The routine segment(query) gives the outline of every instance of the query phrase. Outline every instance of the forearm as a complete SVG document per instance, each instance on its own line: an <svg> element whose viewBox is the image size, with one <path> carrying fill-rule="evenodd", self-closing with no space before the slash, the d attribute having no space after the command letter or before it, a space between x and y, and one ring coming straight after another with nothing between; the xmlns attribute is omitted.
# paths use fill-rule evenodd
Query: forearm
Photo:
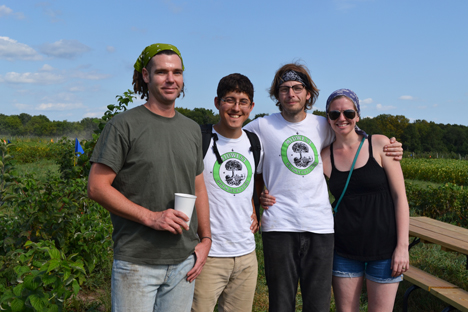
<svg viewBox="0 0 468 312"><path fill-rule="evenodd" d="M262 174L259 174L255 175L255 185L256 189L255 190L259 198L261 194L264 189L265 185L264 183L263 176Z"/></svg>
<svg viewBox="0 0 468 312"><path fill-rule="evenodd" d="M405 195L404 198L399 198L395 206L395 217L396 221L397 239L397 246L406 248L407 250L409 243L409 209L407 200Z"/></svg>
<svg viewBox="0 0 468 312"><path fill-rule="evenodd" d="M205 237L211 237L210 221L209 204L206 188L204 183L203 174L196 177L196 181L195 194L197 197L195 204L197 214L198 222L198 234L200 238Z"/></svg>
<svg viewBox="0 0 468 312"><path fill-rule="evenodd" d="M178 234L182 233L182 228L189 230L187 223L188 219L183 213L172 209L168 209L158 212L152 211L131 201L112 186L112 184L117 174L109 167L98 163L94 163L91 168L88 183L88 196L100 204L109 211L114 214L132 221L139 223L156 230L161 230L168 231L174 234Z"/></svg>
<svg viewBox="0 0 468 312"><path fill-rule="evenodd" d="M151 211L141 206L134 203L128 199L121 193L111 185L108 183L104 183L100 182L98 177L94 173L95 166L93 165L90 175L88 185L88 196L97 202L110 212L121 217L146 225L149 224L151 219L155 217Z"/></svg>

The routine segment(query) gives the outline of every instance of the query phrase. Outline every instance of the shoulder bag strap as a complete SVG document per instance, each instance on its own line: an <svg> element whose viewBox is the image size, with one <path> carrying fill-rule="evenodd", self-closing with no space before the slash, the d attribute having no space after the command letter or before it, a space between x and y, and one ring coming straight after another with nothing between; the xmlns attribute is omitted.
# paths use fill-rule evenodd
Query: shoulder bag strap
<svg viewBox="0 0 468 312"><path fill-rule="evenodd" d="M364 142L365 141L365 137L364 136L357 151L353 162L347 179L345 186L341 195L337 203L334 208L334 212L336 215L338 208L338 207L344 195L349 183L354 167L358 157L359 153Z"/></svg>

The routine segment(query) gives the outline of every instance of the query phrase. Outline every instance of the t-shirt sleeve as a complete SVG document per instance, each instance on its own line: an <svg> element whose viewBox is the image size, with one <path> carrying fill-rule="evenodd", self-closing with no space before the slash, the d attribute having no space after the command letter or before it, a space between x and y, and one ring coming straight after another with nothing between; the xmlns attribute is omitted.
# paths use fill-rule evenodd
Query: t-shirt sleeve
<svg viewBox="0 0 468 312"><path fill-rule="evenodd" d="M203 173L204 169L203 153L202 148L202 138L201 129L200 127L196 127L198 128L197 133L197 143L198 141L197 148L197 167L196 174L197 176L202 173Z"/></svg>
<svg viewBox="0 0 468 312"><path fill-rule="evenodd" d="M256 173L260 174L263 172L262 167L263 166L264 150L261 136L259 126L260 118L258 118L247 124L244 128L246 130L255 133L258 137L260 142L261 148L260 158Z"/></svg>
<svg viewBox="0 0 468 312"><path fill-rule="evenodd" d="M260 137L259 128L259 118L252 121L245 126L244 125L243 129L247 130L256 134Z"/></svg>
<svg viewBox="0 0 468 312"><path fill-rule="evenodd" d="M128 139L118 130L114 124L108 123L103 130L94 149L90 162L95 163L100 163L105 165L111 168L116 174L120 171L124 164L127 154L129 150L129 146Z"/></svg>

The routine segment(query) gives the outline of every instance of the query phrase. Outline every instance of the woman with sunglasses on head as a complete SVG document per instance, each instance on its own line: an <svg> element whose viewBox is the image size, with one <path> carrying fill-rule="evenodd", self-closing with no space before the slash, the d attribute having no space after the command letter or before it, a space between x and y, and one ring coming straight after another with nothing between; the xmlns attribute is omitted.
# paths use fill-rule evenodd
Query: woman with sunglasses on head
<svg viewBox="0 0 468 312"><path fill-rule="evenodd" d="M405 189L403 174L399 163L384 155L383 148L390 140L384 135L375 135L369 136L356 125L360 117L359 99L355 93L348 89L341 89L332 93L327 100L326 109L328 121L335 133L336 139L331 145L323 149L321 154L323 162L324 173L329 179L329 188L335 199L333 205L335 212L335 251L333 267L333 287L337 311L359 311L359 303L362 286L365 278L368 292L368 311L392 311L399 283L402 279L402 274L409 268L408 242L409 226L409 209Z"/></svg>

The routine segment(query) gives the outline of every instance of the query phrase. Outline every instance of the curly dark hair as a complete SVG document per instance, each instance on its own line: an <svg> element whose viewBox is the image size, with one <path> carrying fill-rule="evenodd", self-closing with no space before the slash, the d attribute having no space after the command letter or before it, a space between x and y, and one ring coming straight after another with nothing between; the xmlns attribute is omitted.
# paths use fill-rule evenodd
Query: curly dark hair
<svg viewBox="0 0 468 312"><path fill-rule="evenodd" d="M141 73L136 70L134 70L133 78L133 82L132 83L135 94L141 94L141 99L149 100L148 99L148 88L147 83L143 80L143 76L142 73ZM173 55L173 54L177 55L177 53L171 50L164 50L156 54L157 55L163 54L168 55ZM153 64L152 59L150 59L146 67L145 67L148 72L151 73ZM183 97L185 96L185 92L184 91L185 87L185 83L183 84L181 92Z"/></svg>
<svg viewBox="0 0 468 312"><path fill-rule="evenodd" d="M281 84L281 78L286 72L291 71L295 71L302 74L307 80L308 85L309 86L305 85L307 91L310 93L311 97L307 100L305 105L304 110L310 110L314 104L319 94L319 90L316 86L311 77L309 71L306 66L298 63L291 63L283 66L277 71L273 80L271 86L269 90L270 98L274 101L276 101L276 106L278 106L279 110L282 111L282 107L279 101L279 88Z"/></svg>

